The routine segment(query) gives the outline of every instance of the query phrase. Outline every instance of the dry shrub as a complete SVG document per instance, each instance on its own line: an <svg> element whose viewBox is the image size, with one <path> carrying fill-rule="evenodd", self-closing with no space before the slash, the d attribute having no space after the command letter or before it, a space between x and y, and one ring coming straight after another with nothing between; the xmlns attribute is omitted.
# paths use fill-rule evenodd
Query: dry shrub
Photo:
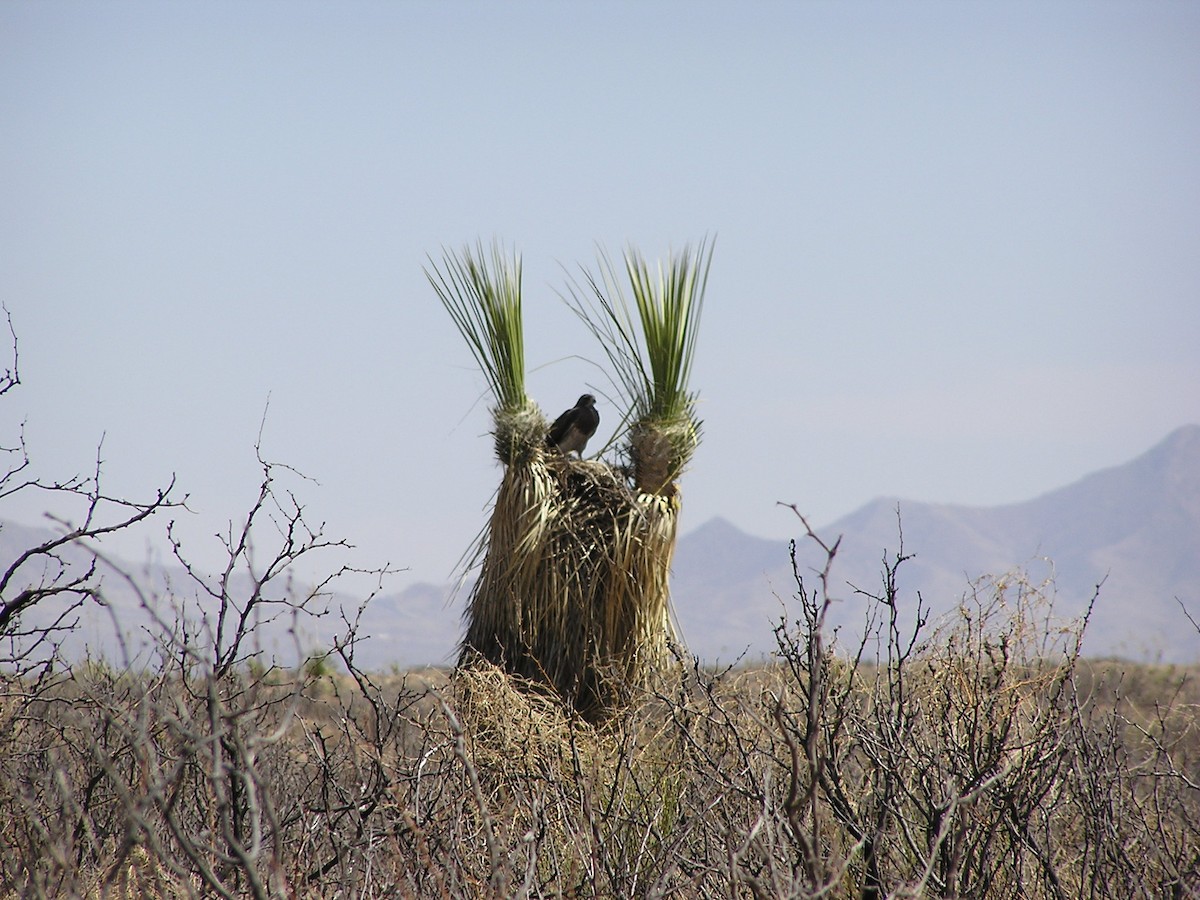
<svg viewBox="0 0 1200 900"><path fill-rule="evenodd" d="M353 665L353 634L337 645L345 673L309 666L286 672L243 662L223 670L188 662L180 634L163 640L175 653L137 671L93 663L49 677L5 676L0 694L0 896L107 897L683 897L917 897L1038 898L1195 896L1200 865L1200 743L1196 670L1083 663L1076 654L1081 625L1053 620L1050 587L1010 577L976 585L956 615L932 624L896 594L893 568L889 563L880 594L847 599L864 604L865 626L854 643L818 640L823 591L798 581L793 620L780 623L777 661L757 668L711 672L691 662L670 662L639 684L620 687L628 701L599 722L592 722L541 680L526 681L480 659L457 671L372 675ZM587 476L576 464L552 477Z"/></svg>
<svg viewBox="0 0 1200 900"><path fill-rule="evenodd" d="M260 808L273 810L265 839L280 852L259 859L263 895L337 897L815 897L910 896L1039 897L1114 896L1113 884L1132 897L1159 897L1167 884L1190 896L1200 807L1192 782L1197 761L1194 692L1157 696L1161 712L1133 724L1133 704L1098 689L1082 697L1055 662L998 656L994 636L969 641L963 625L946 624L939 637L915 648L899 668L832 655L816 739L817 777L807 768L805 686L783 648L777 665L716 673L680 665L667 670L617 714L594 726L548 691L481 663L455 673L373 679L363 674L266 685L245 715L254 732L283 731L255 757L232 763L258 786ZM194 897L220 895L207 875L172 850L174 840L211 841L212 778L220 772L204 743L169 739L196 692L164 680L156 694L96 667L38 706L26 706L7 742L0 793L0 895ZM251 892L235 868L210 873L235 896ZM154 809L166 797L175 797L178 836ZM126 843L146 825L154 839ZM1170 692L1196 674L1179 670ZM114 725L143 722L137 732Z"/></svg>

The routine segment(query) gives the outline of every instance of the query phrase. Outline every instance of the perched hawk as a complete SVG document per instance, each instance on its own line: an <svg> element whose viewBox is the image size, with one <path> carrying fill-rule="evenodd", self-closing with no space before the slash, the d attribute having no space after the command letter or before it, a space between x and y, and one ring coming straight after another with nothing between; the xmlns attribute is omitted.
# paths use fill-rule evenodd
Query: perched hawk
<svg viewBox="0 0 1200 900"><path fill-rule="evenodd" d="M590 394L583 394L574 407L563 412L554 422L547 435L547 444L556 447L564 453L577 452L580 456L588 441L597 430L600 418L595 408L595 397Z"/></svg>

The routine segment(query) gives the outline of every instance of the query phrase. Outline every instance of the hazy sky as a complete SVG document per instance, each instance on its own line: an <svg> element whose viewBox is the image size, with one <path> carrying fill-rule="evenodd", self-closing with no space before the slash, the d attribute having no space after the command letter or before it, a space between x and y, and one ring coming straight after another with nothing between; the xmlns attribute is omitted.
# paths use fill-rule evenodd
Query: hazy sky
<svg viewBox="0 0 1200 900"><path fill-rule="evenodd" d="M60 477L91 469L101 437L109 492L143 498L175 473L194 513L182 515L196 555L253 501L258 476L253 448L269 396L263 451L319 481L296 488L315 519L361 547L356 562L412 567L394 583L444 579L482 524L497 479L481 376L421 272L427 254L498 237L523 255L531 393L554 416L588 387L609 392L602 351L558 298L570 274L631 242L651 259L710 235L717 240L694 383L702 395L705 441L683 481L685 531L721 514L751 533L785 538L797 530L783 499L825 524L879 495L976 505L1018 502L1139 454L1181 424L1200 421L1200 3L673 3L31 3L0 3L0 294L19 332L23 386L0 402L0 442L11 444L20 421L39 472ZM0 506L0 517L36 522L38 501ZM601 399L604 438L619 414Z"/></svg>

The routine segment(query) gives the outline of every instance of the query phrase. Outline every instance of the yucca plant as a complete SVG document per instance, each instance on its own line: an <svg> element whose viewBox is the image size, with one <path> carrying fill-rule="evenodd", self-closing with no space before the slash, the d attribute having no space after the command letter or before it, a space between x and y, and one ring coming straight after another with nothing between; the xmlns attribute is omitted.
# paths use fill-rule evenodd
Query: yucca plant
<svg viewBox="0 0 1200 900"><path fill-rule="evenodd" d="M694 450L700 430L687 386L708 259L703 246L695 260L688 254L672 262L666 282L656 286L639 256L627 256L628 271L639 306L641 331L612 304L600 307L608 318L588 326L600 336L613 329L625 352L608 352L635 403L630 453L640 474L631 486L626 469L600 460L575 460L546 444L547 420L524 393L519 267L494 249L489 268L480 249L447 256L444 266L426 274L472 351L496 397L494 413L497 456L506 467L479 551L480 571L471 596L459 665L481 659L531 682L547 686L590 719L603 718L634 687L644 684L668 654L673 631L669 610L668 579L675 543L679 501L673 480ZM638 335L645 335L646 356L641 355Z"/></svg>
<svg viewBox="0 0 1200 900"><path fill-rule="evenodd" d="M461 252L445 251L442 268L431 260L425 274L471 351L494 397L495 448L498 458L507 465L517 453L526 453L544 434L546 421L525 393L525 369L522 307L521 258L515 254L509 257L497 241L486 254L481 242L475 248L465 247Z"/></svg>
<svg viewBox="0 0 1200 900"><path fill-rule="evenodd" d="M628 443L635 483L640 491L653 494L674 490L674 483L698 447L702 424L695 411L696 396L689 386L712 251L711 244L703 240L694 252L688 246L652 271L642 256L631 248L624 253L624 270L632 303L609 256L600 254L600 277L585 273L586 288L574 285L568 303L600 342L614 368L621 388L631 401Z"/></svg>

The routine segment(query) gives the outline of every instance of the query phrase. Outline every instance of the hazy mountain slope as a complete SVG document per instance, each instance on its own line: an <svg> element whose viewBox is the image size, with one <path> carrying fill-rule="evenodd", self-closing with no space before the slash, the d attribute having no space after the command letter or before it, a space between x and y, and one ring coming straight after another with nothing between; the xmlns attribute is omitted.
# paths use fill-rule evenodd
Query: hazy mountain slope
<svg viewBox="0 0 1200 900"><path fill-rule="evenodd" d="M858 604L849 585L876 590L885 548L894 556L902 527L905 553L916 554L901 570L900 587L910 606L917 590L938 612L952 608L973 579L1023 566L1040 578L1053 572L1058 595L1057 608L1064 615L1080 614L1099 583L1103 583L1086 646L1088 653L1190 660L1200 658L1200 637L1182 615L1176 597L1188 604L1194 615L1200 610L1200 426L1186 426L1130 463L1091 474L1075 483L1023 503L989 509L880 499L818 531L828 539L844 537L832 579L840 591L839 622L854 622ZM769 628L781 610L774 593L790 596L794 588L785 544L749 537L723 522L719 530L704 526L681 539L676 559L676 604L688 643L700 656L728 656L749 646L755 651L770 651ZM802 568L818 565L819 557L806 548Z"/></svg>

